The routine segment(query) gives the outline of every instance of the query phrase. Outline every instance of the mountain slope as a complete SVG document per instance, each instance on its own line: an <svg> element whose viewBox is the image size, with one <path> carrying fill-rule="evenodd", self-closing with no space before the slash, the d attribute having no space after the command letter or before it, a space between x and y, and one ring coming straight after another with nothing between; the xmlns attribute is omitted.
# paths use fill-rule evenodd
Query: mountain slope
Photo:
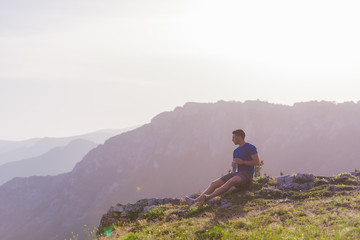
<svg viewBox="0 0 360 240"><path fill-rule="evenodd" d="M23 141L0 141L0 165L14 161L18 161L35 157L43 154L49 151L54 148L59 147L65 146L71 142L77 139L82 139L90 141L101 144L106 140L113 136L117 135L123 132L130 130L134 128L125 128L127 129L114 130L102 130L85 134L75 136L60 138L41 138L31 139Z"/></svg>
<svg viewBox="0 0 360 240"><path fill-rule="evenodd" d="M172 111L159 114L148 124L136 129L111 138L91 151L77 164L72 172L55 177L15 179L0 187L0 233L3 239L57 239L53 233L59 234L59 239L69 238L71 232L81 233L84 225L97 226L101 216L109 206L119 202L125 203L151 197L180 197L205 188L209 182L227 172L232 158L232 152L235 147L231 141L231 133L234 129L243 128L248 135L246 140L256 145L261 158L265 163L263 171L276 176L281 170L285 173L298 172L309 172L329 175L358 168L358 158L360 150L357 146L360 136L360 104L349 103L339 104L324 102L313 102L296 104L292 107L256 101L243 102L221 102L210 104L189 103ZM22 231L18 231L17 225L21 225ZM25 213L21 212L26 205Z"/></svg>
<svg viewBox="0 0 360 240"><path fill-rule="evenodd" d="M12 141L0 140L0 154L7 152L10 152L17 149L22 148L26 148L36 143L41 138L35 138L33 139L26 140L20 141Z"/></svg>
<svg viewBox="0 0 360 240"><path fill-rule="evenodd" d="M47 175L55 175L71 171L77 162L79 162L85 155L88 152L98 144L85 140L79 139L71 142L67 145L63 147L58 147L40 156L29 159L8 163L0 166L0 185L10 180L15 177L44 176Z"/></svg>

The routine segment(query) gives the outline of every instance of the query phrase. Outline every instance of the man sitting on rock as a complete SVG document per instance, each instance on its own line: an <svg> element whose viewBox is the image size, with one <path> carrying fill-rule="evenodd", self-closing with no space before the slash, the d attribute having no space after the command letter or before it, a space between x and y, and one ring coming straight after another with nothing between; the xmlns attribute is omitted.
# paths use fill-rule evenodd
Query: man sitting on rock
<svg viewBox="0 0 360 240"><path fill-rule="evenodd" d="M260 165L260 162L257 150L255 146L249 143L245 142L245 133L241 128L232 132L232 140L235 145L240 145L233 151L233 158L232 165L233 171L224 176L213 181L208 187L198 198L194 199L187 196L185 198L189 205L196 203L207 201L226 192L233 186L241 188L245 187L251 183L256 165Z"/></svg>

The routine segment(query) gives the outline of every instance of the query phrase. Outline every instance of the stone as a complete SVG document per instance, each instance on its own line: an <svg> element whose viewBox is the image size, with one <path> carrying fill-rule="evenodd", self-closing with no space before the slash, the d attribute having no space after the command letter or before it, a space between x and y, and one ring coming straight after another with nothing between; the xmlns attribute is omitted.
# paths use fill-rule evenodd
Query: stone
<svg viewBox="0 0 360 240"><path fill-rule="evenodd" d="M194 199L200 196L200 194L193 194L188 197L193 198L194 198Z"/></svg>
<svg viewBox="0 0 360 240"><path fill-rule="evenodd" d="M137 203L133 204L129 204L125 205L124 210L127 212L138 212L143 210L143 206L141 204Z"/></svg>
<svg viewBox="0 0 360 240"><path fill-rule="evenodd" d="M164 199L156 199L155 202L156 205L160 205L164 204Z"/></svg>
<svg viewBox="0 0 360 240"><path fill-rule="evenodd" d="M163 199L163 204L169 204L171 202L171 198L167 198Z"/></svg>
<svg viewBox="0 0 360 240"><path fill-rule="evenodd" d="M294 176L288 175L284 176L277 177L277 185L280 186L284 185L288 185L292 183L293 183L294 179Z"/></svg>
<svg viewBox="0 0 360 240"><path fill-rule="evenodd" d="M342 173L338 175L337 174L336 178L341 179L350 179L348 178L352 179L354 176L350 173Z"/></svg>
<svg viewBox="0 0 360 240"><path fill-rule="evenodd" d="M154 204L156 199L143 199L139 200L135 203L141 206L155 205Z"/></svg>
<svg viewBox="0 0 360 240"><path fill-rule="evenodd" d="M303 190L301 191L312 189L315 185L314 181L316 177L312 174L299 174L299 173L295 175L290 175L278 177L277 179L277 183L276 188L286 190Z"/></svg>
<svg viewBox="0 0 360 240"><path fill-rule="evenodd" d="M333 195L339 191L360 191L360 182L358 178L360 176L360 172L353 172L349 173L343 173L333 177L317 176L318 181L315 181L315 177L313 174L301 173L291 175L276 177L276 185L266 182L262 185L263 189L252 189L248 190L244 189L239 192L233 189L221 197L217 197L205 203L218 209L229 208L229 210L234 206L228 199L227 195L230 195L230 199L237 198L255 197L258 198L272 198L279 204L291 202L287 197L292 198L296 192L308 191L316 186L325 185L319 188L322 192L326 187L329 191L325 191L327 195ZM112 226L112 223L124 221L136 221L145 215L143 214L164 204L181 205L181 199L175 198L165 198L161 199L151 198L149 199L143 199L138 201L134 204L128 204L124 205L118 204L110 208L107 214L103 215L100 224L98 233L100 233L107 227ZM169 214L166 219L169 220L180 217L185 217L189 207L179 211L175 211ZM200 195L198 194L194 194L189 197L196 198ZM343 183L345 185L338 186ZM340 184L337 186L334 184Z"/></svg>
<svg viewBox="0 0 360 240"><path fill-rule="evenodd" d="M305 173L297 173L295 176L295 177L294 181L298 183L302 183L313 182L315 180L315 176L313 174Z"/></svg>
<svg viewBox="0 0 360 240"><path fill-rule="evenodd" d="M326 185L324 184L329 184L330 182L328 179L322 178L320 179L319 180L315 182L315 186Z"/></svg>
<svg viewBox="0 0 360 240"><path fill-rule="evenodd" d="M171 204L176 205L180 205L181 204L181 200L177 198L175 199L173 199L171 200Z"/></svg>
<svg viewBox="0 0 360 240"><path fill-rule="evenodd" d="M231 207L233 205L231 203L227 203L218 207L219 209Z"/></svg>
<svg viewBox="0 0 360 240"><path fill-rule="evenodd" d="M297 184L295 183L291 185L293 186L290 186L292 190L297 190L306 191L315 187L315 183L314 182L310 182L310 183Z"/></svg>
<svg viewBox="0 0 360 240"><path fill-rule="evenodd" d="M225 200L222 200L220 206L218 207L219 209L224 208L231 207L232 205L233 204Z"/></svg>
<svg viewBox="0 0 360 240"><path fill-rule="evenodd" d="M123 212L124 211L124 207L122 206L117 205L112 207L111 207L109 211L112 212Z"/></svg>
<svg viewBox="0 0 360 240"><path fill-rule="evenodd" d="M343 173L333 177L318 176L315 181L315 175L301 173L278 177L275 186L269 183L265 183L262 189L243 190L239 192L237 191L230 191L230 200L234 197L241 198L251 197L262 198L271 198L280 204L291 202L287 197L291 198L295 192L305 192L317 186L324 185L324 187L318 188L322 190L327 189L326 194L334 195L337 191L360 191L360 182L358 178L360 176L360 172L352 172L350 173ZM107 214L103 215L100 224L98 233L102 233L105 228L112 226L113 223L124 221L136 221L145 215L143 214L164 204L181 205L181 199L175 198L165 198L161 199L151 198L149 199L143 199L138 201L134 204L128 204L124 205L118 204L110 208ZM206 202L206 204L219 209L227 208L231 209L234 205L229 200L226 194L221 197L217 197ZM166 219L169 220L180 217L185 217L189 207L179 211L175 211L169 214ZM199 196L199 194L194 194L189 197L195 198ZM340 186L335 186L335 184L344 184L344 187Z"/></svg>

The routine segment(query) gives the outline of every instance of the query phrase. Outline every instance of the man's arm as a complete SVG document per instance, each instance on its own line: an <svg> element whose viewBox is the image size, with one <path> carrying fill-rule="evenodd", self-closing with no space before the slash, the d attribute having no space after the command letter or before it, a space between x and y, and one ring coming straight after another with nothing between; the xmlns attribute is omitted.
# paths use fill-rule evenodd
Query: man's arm
<svg viewBox="0 0 360 240"><path fill-rule="evenodd" d="M260 162L258 154L253 154L251 157L252 160L250 161L245 161L239 158L235 158L234 161L235 163L240 164L251 166L260 165Z"/></svg>

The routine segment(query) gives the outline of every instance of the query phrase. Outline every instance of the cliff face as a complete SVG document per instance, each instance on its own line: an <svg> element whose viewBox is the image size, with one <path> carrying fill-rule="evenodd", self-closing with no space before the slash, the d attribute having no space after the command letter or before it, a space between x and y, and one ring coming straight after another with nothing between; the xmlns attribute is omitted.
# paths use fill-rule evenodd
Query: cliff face
<svg viewBox="0 0 360 240"><path fill-rule="evenodd" d="M279 175L280 170L287 174L294 172L308 172L316 174L329 175L340 172L349 171L359 168L358 161L360 150L357 146L360 136L360 104L347 103L343 104L322 103L315 102L296 104L292 107L266 103L257 101L241 103L223 101L212 104L189 103L172 111L159 114L150 123L136 129L111 138L88 153L75 167L72 172L53 177L43 177L17 178L0 187L0 234L4 240L13 239L60 239L69 238L71 232L82 233L84 224L97 227L102 214L112 205L118 202L127 203L146 198L163 198L168 197L177 198L205 188L211 180L225 174L230 167L232 152L235 147L231 141L231 133L234 129L243 128L248 135L246 140L256 145L261 158L265 163L262 171L272 175Z"/></svg>

